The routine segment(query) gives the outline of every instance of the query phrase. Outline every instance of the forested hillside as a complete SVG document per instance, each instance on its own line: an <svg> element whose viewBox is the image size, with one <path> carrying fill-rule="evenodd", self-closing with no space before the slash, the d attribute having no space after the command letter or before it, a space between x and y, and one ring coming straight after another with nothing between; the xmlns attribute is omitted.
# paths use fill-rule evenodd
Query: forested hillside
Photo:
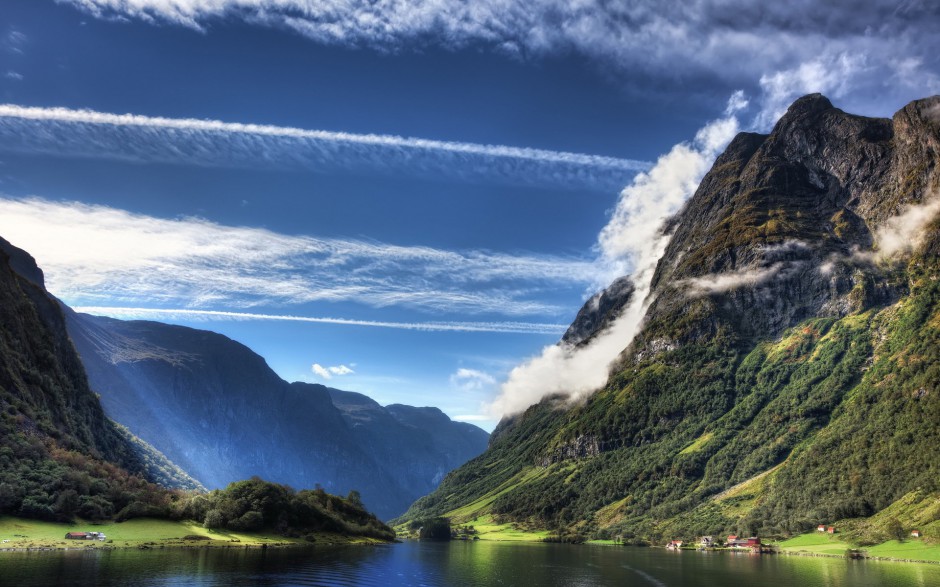
<svg viewBox="0 0 940 587"><path fill-rule="evenodd" d="M717 160L686 207L665 227L674 235L655 272L644 325L614 365L607 386L579 404L553 396L501 422L486 453L448 476L437 491L417 502L403 519L450 515L457 523L486 515L532 528L641 542L718 533L788 535L840 520L871 540L886 534L892 519L940 538L940 365L940 97L913 102L889 120L853 116L836 109L821 95L798 99L768 136L742 132ZM585 344L615 320L633 293L620 282L608 299L617 302L584 307L568 344Z"/></svg>

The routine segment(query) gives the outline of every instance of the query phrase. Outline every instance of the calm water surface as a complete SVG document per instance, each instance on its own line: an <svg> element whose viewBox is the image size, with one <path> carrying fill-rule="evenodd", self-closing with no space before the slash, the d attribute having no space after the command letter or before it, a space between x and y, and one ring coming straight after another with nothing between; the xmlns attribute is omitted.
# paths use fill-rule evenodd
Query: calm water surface
<svg viewBox="0 0 940 587"><path fill-rule="evenodd" d="M672 552L647 548L470 542L436 544L411 542L397 545L311 550L159 550L147 551L0 553L0 583L3 587L96 586L165 586L188 585L229 587L250 586L491 586L637 586L744 587L766 585L777 587L875 587L940 586L940 565L725 553Z"/></svg>

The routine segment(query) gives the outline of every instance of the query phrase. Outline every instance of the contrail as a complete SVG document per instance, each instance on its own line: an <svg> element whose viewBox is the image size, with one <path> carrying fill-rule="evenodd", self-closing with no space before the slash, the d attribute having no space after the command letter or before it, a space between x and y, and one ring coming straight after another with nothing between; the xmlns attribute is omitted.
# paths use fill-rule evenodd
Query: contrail
<svg viewBox="0 0 940 587"><path fill-rule="evenodd" d="M531 323L521 322L397 322L362 320L327 317L314 317L205 310L86 306L79 306L72 308L77 312L126 319L136 319L159 318L165 319L286 321L397 329L433 332L451 331L456 332L475 332L558 335L568 327L562 324Z"/></svg>
<svg viewBox="0 0 940 587"><path fill-rule="evenodd" d="M385 171L452 176L526 184L546 184L564 187L586 187L620 190L637 172L650 169L650 162L571 152L374 134L362 134L184 118L153 117L135 114L114 114L82 109L31 107L0 103L0 149L77 156L218 166L262 165L305 168L315 170L372 168Z"/></svg>

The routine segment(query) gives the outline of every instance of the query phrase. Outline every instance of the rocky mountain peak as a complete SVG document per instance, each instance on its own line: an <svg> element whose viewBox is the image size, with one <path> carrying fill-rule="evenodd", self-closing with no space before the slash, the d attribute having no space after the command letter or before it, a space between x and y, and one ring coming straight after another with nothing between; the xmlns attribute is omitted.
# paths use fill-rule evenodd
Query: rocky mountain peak
<svg viewBox="0 0 940 587"><path fill-rule="evenodd" d="M742 338L773 335L811 314L840 316L870 304L886 303L901 293L905 284L891 282L859 252L872 251L878 230L890 218L940 192L940 173L935 169L940 148L940 96L912 102L890 119L865 117L845 113L820 94L811 94L795 101L769 134L739 133L717 159L691 199L666 227L673 235L653 279L653 299L645 327L634 343L637 357L645 347L670 347L723 331ZM608 324L630 299L622 279L587 302L562 340L577 345Z"/></svg>

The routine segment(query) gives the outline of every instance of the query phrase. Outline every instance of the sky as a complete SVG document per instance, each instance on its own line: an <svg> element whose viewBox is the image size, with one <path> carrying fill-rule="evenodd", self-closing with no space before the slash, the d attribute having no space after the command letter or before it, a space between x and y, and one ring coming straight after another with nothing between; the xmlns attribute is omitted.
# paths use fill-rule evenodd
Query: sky
<svg viewBox="0 0 940 587"><path fill-rule="evenodd" d="M588 393L603 383L605 364L628 342L642 317L642 305L593 352L572 357L554 345L586 299L622 274L645 280L666 242L656 228L681 206L727 141L739 130L767 131L795 97L821 91L846 112L887 117L911 100L940 93L940 6L930 1L756 2L713 0L679 3L647 1L397 0L5 0L0 8L0 235L34 255L46 274L48 289L74 308L120 318L144 318L214 330L250 346L284 379L314 382L367 394L380 402L437 406L450 416L491 429L502 414L520 410L546 392L565 389Z"/></svg>

